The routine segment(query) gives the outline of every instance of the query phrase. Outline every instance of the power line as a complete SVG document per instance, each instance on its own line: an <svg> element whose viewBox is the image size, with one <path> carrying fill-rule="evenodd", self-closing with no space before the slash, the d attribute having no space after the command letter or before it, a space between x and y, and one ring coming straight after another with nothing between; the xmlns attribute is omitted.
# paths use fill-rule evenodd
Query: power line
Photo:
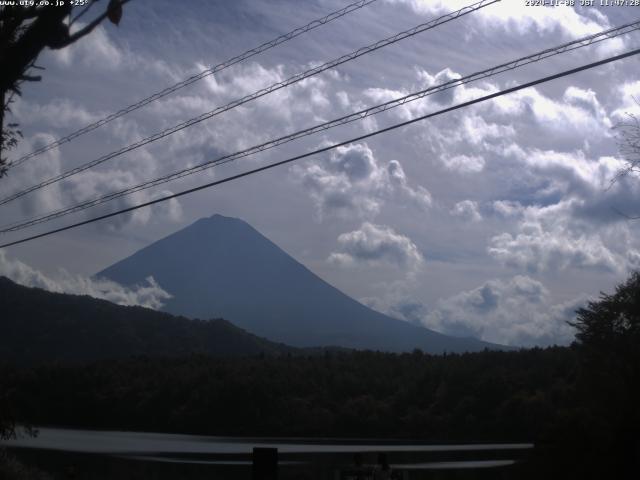
<svg viewBox="0 0 640 480"><path fill-rule="evenodd" d="M85 126L80 129L54 141L28 154L21 157L10 164L9 168L17 166L32 158L105 125L112 121L169 95L208 76L218 73L225 69L259 54L326 24L377 1L378 0L360 0L350 4L343 8L295 29L274 39L264 43L243 53L189 77L184 80L151 95L135 103Z"/></svg>
<svg viewBox="0 0 640 480"><path fill-rule="evenodd" d="M180 197L267 170L305 158L322 153L387 132L430 118L492 99L540 84L635 55L640 54L640 48L625 53L548 76L517 86L506 89L428 114L344 141L320 148L313 151L292 157L215 181L156 199L86 220L1 245L0 249L16 245L109 218L162 202Z"/></svg>
<svg viewBox="0 0 640 480"><path fill-rule="evenodd" d="M365 118L447 90L524 66L547 58L613 38L640 29L640 20L594 34L505 63L456 79L451 80L357 112L295 132L243 150L207 161L192 167L175 172L93 199L86 201L26 220L22 220L0 227L0 233L13 232L71 214L141 191L223 164L258 153L325 130L357 121Z"/></svg>
<svg viewBox="0 0 640 480"><path fill-rule="evenodd" d="M273 92L289 86L315 75L397 42L456 19L490 5L498 2L501 0L482 0L480 1L397 34L318 66L297 74L285 80L271 85L246 96L169 128L115 151L43 181L33 186L6 197L0 200L0 205L6 204L27 194L84 171L107 161L194 125Z"/></svg>
<svg viewBox="0 0 640 480"><path fill-rule="evenodd" d="M0 234L16 231L80 211L141 191L223 164L267 150L306 136L360 120L422 98L501 73L515 69L547 58L613 38L640 29L640 20L594 34L505 63L456 79L374 106L293 133L237 152L204 162L198 165L165 175L119 191L114 192L39 216L0 227Z"/></svg>

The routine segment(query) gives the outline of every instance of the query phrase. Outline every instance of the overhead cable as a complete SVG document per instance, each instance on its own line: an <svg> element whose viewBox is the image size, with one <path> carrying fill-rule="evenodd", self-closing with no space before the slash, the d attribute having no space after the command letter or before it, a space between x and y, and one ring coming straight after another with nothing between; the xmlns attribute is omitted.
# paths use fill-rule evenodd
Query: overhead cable
<svg viewBox="0 0 640 480"><path fill-rule="evenodd" d="M84 210L141 191L239 159L288 143L294 140L369 117L426 97L466 84L519 68L532 63L625 34L640 29L640 20L594 34L505 63L456 79L451 80L341 117L235 152L133 186L29 219L0 227L0 233L7 233L19 230Z"/></svg>
<svg viewBox="0 0 640 480"><path fill-rule="evenodd" d="M632 56L640 54L640 48L615 56L568 70L490 94L431 113L427 114L341 142L332 144L315 150L234 175L202 185L185 190L113 212L75 223L0 245L0 249L16 245L106 219L142 208L177 198L264 171L344 146L357 142L440 115L450 112L544 83Z"/></svg>
<svg viewBox="0 0 640 480"><path fill-rule="evenodd" d="M413 28L384 39L328 62L295 75L283 81L275 83L267 87L234 101L145 138L127 146L57 175L30 187L8 196L0 200L0 205L6 204L23 196L99 165L109 160L151 143L237 107L330 69L397 42L456 19L490 5L498 2L501 0L482 0L473 4L437 18L429 22L421 24Z"/></svg>
<svg viewBox="0 0 640 480"><path fill-rule="evenodd" d="M316 28L326 24L377 1L378 0L360 0L350 4L343 8L295 29L214 66L206 69L118 111L102 118L21 157L10 163L9 168L17 166L32 158L81 136L107 124L114 120L167 96L206 77L220 72L225 69L291 40Z"/></svg>

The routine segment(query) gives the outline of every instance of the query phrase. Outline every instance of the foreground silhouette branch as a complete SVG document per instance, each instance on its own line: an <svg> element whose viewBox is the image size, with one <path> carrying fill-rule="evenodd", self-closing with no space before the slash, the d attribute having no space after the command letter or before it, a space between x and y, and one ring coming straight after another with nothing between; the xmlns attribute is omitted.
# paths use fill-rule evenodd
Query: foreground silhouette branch
<svg viewBox="0 0 640 480"><path fill-rule="evenodd" d="M22 6L0 6L0 82L0 99L2 106L0 113L0 177L6 174L8 160L4 156L6 151L15 147L22 136L15 123L5 124L6 114L10 112L10 105L16 95L21 95L21 87L24 82L40 81L42 76L30 74L31 69L38 69L35 63L39 55L45 48L62 49L72 44L91 33L96 27L106 19L118 26L122 15L122 7L131 0L110 0L104 11L78 30L71 33L70 26L100 0L91 0L72 20L71 15L74 9L69 1L62 5Z"/></svg>

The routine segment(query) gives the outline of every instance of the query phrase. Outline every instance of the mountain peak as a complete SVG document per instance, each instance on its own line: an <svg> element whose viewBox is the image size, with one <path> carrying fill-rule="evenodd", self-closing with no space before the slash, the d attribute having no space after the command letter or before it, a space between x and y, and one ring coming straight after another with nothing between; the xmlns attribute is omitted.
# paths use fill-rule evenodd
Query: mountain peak
<svg viewBox="0 0 640 480"><path fill-rule="evenodd" d="M177 233L189 231L193 227L214 231L218 234L223 234L226 232L236 232L243 229L247 231L257 232L248 222L236 217L226 216L219 214L214 214L208 217L203 217L197 220L190 225L175 233Z"/></svg>
<svg viewBox="0 0 640 480"><path fill-rule="evenodd" d="M247 223L240 219L239 218L226 216L219 214L214 214L208 217L204 217L200 218L182 230L186 230L192 227L198 225L203 225L212 226L237 223L235 224L245 224Z"/></svg>
<svg viewBox="0 0 640 480"><path fill-rule="evenodd" d="M221 222L232 221L244 223L247 223L240 219L239 218L226 216L219 214L216 213L207 218L206 217L201 219L201 220L205 220Z"/></svg>
<svg viewBox="0 0 640 480"><path fill-rule="evenodd" d="M343 347L403 351L419 348L429 352L480 350L492 346L477 340L454 338L386 316L361 304L322 280L241 219L216 214L199 220L193 224L146 247L97 274L125 285L138 284L151 275L171 296L163 308L168 312L193 318L224 318L255 334L300 347L335 345Z"/></svg>

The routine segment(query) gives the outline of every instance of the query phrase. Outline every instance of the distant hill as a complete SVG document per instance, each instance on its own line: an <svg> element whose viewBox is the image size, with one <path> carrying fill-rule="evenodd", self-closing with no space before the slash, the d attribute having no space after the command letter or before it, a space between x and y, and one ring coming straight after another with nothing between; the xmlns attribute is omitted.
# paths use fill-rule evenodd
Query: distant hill
<svg viewBox="0 0 640 480"><path fill-rule="evenodd" d="M141 284L150 274L167 291L174 296L163 307L168 312L194 318L222 317L258 335L299 347L334 345L351 348L391 351L407 351L418 347L429 353L476 351L486 348L504 348L470 338L459 338L448 336L386 316L359 303L321 279L244 221L218 215L196 221L191 225L148 246L97 274L125 285Z"/></svg>
<svg viewBox="0 0 640 480"><path fill-rule="evenodd" d="M224 320L192 320L140 307L126 307L90 297L55 293L19 285L4 277L0 277L0 360L14 361L21 364L30 364L44 362L80 362L142 355L153 356L177 356L198 353L216 356L279 355L298 352L297 349L263 339L249 333Z"/></svg>

